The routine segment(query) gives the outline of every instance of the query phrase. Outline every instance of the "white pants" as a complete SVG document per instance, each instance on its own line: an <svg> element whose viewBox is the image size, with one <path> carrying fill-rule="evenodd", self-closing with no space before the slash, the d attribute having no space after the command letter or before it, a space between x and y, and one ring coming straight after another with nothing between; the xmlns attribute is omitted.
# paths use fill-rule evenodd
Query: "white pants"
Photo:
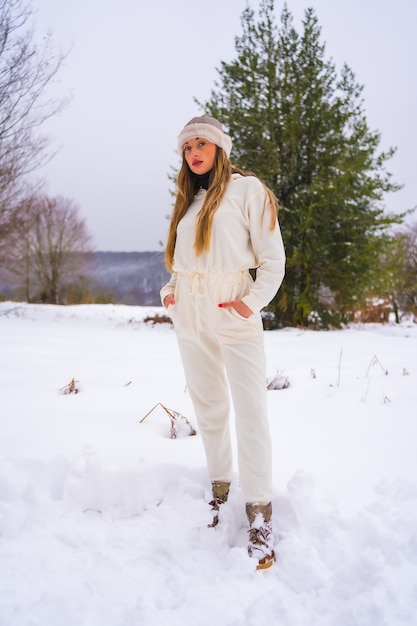
<svg viewBox="0 0 417 626"><path fill-rule="evenodd" d="M229 419L230 415L230 394L232 398L235 414L240 483L246 503L269 503L272 497L271 443L266 404L266 373L261 314L256 313L246 320L233 309L219 309L219 302L239 299L247 293L252 280L248 272L217 272L208 274L187 273L178 275L175 296L175 305L170 307L176 331L187 383L205 448L210 481L231 481L233 472L233 462Z"/></svg>

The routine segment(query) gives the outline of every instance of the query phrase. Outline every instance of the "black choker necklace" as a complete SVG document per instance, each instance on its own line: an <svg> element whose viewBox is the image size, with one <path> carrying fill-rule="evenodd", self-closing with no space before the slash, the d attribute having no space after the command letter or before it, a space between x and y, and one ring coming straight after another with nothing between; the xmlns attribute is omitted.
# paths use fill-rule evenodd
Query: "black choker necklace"
<svg viewBox="0 0 417 626"><path fill-rule="evenodd" d="M209 180L211 172L211 170L201 175L197 175L197 188L201 188L207 190L209 185Z"/></svg>

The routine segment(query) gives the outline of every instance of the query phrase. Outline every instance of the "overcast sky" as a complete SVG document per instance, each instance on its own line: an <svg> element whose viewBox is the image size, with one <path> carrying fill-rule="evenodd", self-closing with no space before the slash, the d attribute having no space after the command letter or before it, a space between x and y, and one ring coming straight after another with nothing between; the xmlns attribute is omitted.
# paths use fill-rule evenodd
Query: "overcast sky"
<svg viewBox="0 0 417 626"><path fill-rule="evenodd" d="M72 199L79 207L97 250L126 251L160 250L160 241L165 241L172 201L169 172L180 164L176 149L176 137L187 121L200 113L193 98L203 101L209 98L221 62L236 59L234 39L241 34L241 15L247 4L246 0L74 0L66 3L55 0L33 0L37 31L51 28L56 45L69 52L54 89L54 95L72 96L71 104L45 128L58 152L42 173L50 195L62 195ZM417 57L417 0L287 0L299 33L305 9L311 6L315 9L326 45L326 58L333 58L339 71L345 61L364 87L365 110L370 128L381 132L381 149L397 146L397 153L388 166L396 182L406 185L403 190L386 198L389 209L401 211L417 205L417 181L415 160L417 101L416 61ZM276 0L277 24L284 3ZM250 0L249 5L257 11L259 0Z"/></svg>

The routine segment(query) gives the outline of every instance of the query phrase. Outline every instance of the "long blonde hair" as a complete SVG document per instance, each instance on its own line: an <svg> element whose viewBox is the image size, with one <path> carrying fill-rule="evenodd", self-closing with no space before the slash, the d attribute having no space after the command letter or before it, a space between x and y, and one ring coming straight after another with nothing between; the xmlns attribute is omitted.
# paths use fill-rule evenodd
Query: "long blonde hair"
<svg viewBox="0 0 417 626"><path fill-rule="evenodd" d="M194 246L197 256L209 250L213 217L219 206L227 185L231 178L232 174L237 173L243 176L255 175L232 165L223 148L217 147L213 168L210 174L207 192L203 205L198 214ZM177 194L170 223L165 254L165 261L168 271L172 272L178 224L186 213L194 198L197 191L197 176L190 171L184 156L177 180ZM276 197L270 189L261 181L265 190L264 212L269 207L270 217L269 227L272 232L275 228L278 211L278 202Z"/></svg>

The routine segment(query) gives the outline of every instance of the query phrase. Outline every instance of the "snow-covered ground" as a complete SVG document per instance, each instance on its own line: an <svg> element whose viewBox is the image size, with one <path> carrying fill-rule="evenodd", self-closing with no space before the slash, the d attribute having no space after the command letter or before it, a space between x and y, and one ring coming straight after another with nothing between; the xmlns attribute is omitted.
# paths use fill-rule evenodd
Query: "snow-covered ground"
<svg viewBox="0 0 417 626"><path fill-rule="evenodd" d="M200 434L188 436L187 424L180 418L177 439L170 438L170 418L158 403L183 415L197 428L171 325L148 325L143 319L163 309L106 305L55 307L5 302L0 305L0 626L415 626L417 613L417 330L414 324L357 326L341 331L317 332L288 329L265 333L269 377L279 373L291 382L287 389L267 391L274 452L274 523L278 561L272 569L257 573L246 551L247 534L244 506L236 472L229 501L223 508L219 527L208 529L210 488ZM63 393L73 378L79 393Z"/></svg>

